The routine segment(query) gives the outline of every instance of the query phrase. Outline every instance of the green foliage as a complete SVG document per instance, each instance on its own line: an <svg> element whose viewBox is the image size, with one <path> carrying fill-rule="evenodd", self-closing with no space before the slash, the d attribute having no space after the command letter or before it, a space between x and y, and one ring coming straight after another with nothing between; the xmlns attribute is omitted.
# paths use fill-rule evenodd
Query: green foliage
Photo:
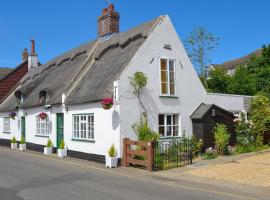
<svg viewBox="0 0 270 200"><path fill-rule="evenodd" d="M214 149L209 148L209 149L206 150L204 155L204 159L214 159L218 157L217 151Z"/></svg>
<svg viewBox="0 0 270 200"><path fill-rule="evenodd" d="M60 145L61 146L58 148L63 149L65 148L65 144L64 140L61 140Z"/></svg>
<svg viewBox="0 0 270 200"><path fill-rule="evenodd" d="M255 145L258 146L262 146L263 144L263 136L265 132L270 130L269 122L270 120L270 102L268 98L264 96L260 95L256 95L255 98L252 99L251 104L251 108L250 112L251 116L251 120L253 124L252 127L252 134L255 140Z"/></svg>
<svg viewBox="0 0 270 200"><path fill-rule="evenodd" d="M111 157L115 157L117 153L116 149L114 144L112 145L111 146L108 151L108 156Z"/></svg>
<svg viewBox="0 0 270 200"><path fill-rule="evenodd" d="M218 44L219 38L215 36L211 33L207 31L204 27L196 27L188 36L184 42L185 46L190 58L192 61L198 72L202 77L206 78L209 64L211 61L209 57L209 52L211 52Z"/></svg>
<svg viewBox="0 0 270 200"><path fill-rule="evenodd" d="M214 133L215 143L217 150L220 155L224 155L225 150L226 152L227 144L228 146L230 136L227 129L226 125L222 124L217 124L214 128Z"/></svg>
<svg viewBox="0 0 270 200"><path fill-rule="evenodd" d="M15 137L13 137L11 141L11 143L16 143L17 142Z"/></svg>
<svg viewBox="0 0 270 200"><path fill-rule="evenodd" d="M25 137L23 136L22 135L20 144L25 144Z"/></svg>
<svg viewBox="0 0 270 200"><path fill-rule="evenodd" d="M193 134L191 139L193 151L193 155L194 157L198 157L199 155L200 153L201 155L203 144L203 140L201 139L197 139L195 135Z"/></svg>
<svg viewBox="0 0 270 200"><path fill-rule="evenodd" d="M138 136L138 140L141 141L154 141L158 139L159 138L159 134L151 130L151 129L148 124L146 117L142 116L139 122L133 125L133 129Z"/></svg>
<svg viewBox="0 0 270 200"><path fill-rule="evenodd" d="M242 113L241 113L238 119L235 120L235 128L237 139L237 146L242 146L240 147L246 148L249 146L253 145L254 141L254 138L252 134L252 124L248 121L246 120L246 116Z"/></svg>
<svg viewBox="0 0 270 200"><path fill-rule="evenodd" d="M209 77L207 80L207 85L209 89L211 92L220 93L227 93L228 91L228 87L230 83L231 77L229 76L224 68L216 68L209 71Z"/></svg>
<svg viewBox="0 0 270 200"><path fill-rule="evenodd" d="M132 76L134 77L130 77L130 83L134 90L134 93L137 95L139 95L142 89L146 86L147 82L147 76L142 72L137 72Z"/></svg>
<svg viewBox="0 0 270 200"><path fill-rule="evenodd" d="M227 86L227 93L243 95L255 95L257 91L256 88L256 77L251 73L248 70L245 66L242 66L237 68L234 74L231 78L228 85Z"/></svg>
<svg viewBox="0 0 270 200"><path fill-rule="evenodd" d="M52 143L51 139L48 139L46 147L53 147L53 143Z"/></svg>
<svg viewBox="0 0 270 200"><path fill-rule="evenodd" d="M245 153L254 152L266 149L270 148L269 147L268 145L256 146L252 144L250 145L245 146L239 145L237 145L236 148L236 152L239 153Z"/></svg>

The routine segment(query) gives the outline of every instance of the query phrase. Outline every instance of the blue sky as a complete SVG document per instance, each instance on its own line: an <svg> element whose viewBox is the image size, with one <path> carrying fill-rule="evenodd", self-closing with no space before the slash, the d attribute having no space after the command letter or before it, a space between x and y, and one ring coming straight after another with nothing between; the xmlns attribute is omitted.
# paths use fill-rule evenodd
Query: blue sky
<svg viewBox="0 0 270 200"><path fill-rule="evenodd" d="M197 26L203 26L208 30L220 38L220 45L211 54L212 63L220 63L246 54L260 47L264 44L269 44L270 29L269 25L270 17L269 12L270 4L270 0L112 0L120 14L120 27L121 31L127 30L139 24L152 19L162 14L168 14L171 18L179 35L182 40ZM35 38L40 61L44 63L56 56L83 43L96 38L97 28L96 20L105 4L105 0L1 0L0 13L0 66L4 66L13 67L21 61L21 52L25 47L30 49L30 39Z"/></svg>

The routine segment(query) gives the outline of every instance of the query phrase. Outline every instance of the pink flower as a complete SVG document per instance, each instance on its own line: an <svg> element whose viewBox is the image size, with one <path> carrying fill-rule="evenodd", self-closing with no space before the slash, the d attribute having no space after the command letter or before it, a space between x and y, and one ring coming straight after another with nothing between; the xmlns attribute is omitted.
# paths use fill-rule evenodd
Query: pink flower
<svg viewBox="0 0 270 200"><path fill-rule="evenodd" d="M111 98L104 98L103 100L102 98L101 104L104 105L112 105L113 103L113 99Z"/></svg>

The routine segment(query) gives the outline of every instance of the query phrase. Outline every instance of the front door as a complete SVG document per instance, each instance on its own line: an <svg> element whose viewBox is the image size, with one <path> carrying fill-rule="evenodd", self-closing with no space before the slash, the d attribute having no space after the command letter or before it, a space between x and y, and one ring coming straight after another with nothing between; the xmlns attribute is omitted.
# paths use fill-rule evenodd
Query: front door
<svg viewBox="0 0 270 200"><path fill-rule="evenodd" d="M64 118L63 113L57 113L57 117L56 121L57 127L57 148L61 147L60 146L61 141L64 139Z"/></svg>
<svg viewBox="0 0 270 200"><path fill-rule="evenodd" d="M25 118L23 115L21 118L21 138L27 139L25 137Z"/></svg>

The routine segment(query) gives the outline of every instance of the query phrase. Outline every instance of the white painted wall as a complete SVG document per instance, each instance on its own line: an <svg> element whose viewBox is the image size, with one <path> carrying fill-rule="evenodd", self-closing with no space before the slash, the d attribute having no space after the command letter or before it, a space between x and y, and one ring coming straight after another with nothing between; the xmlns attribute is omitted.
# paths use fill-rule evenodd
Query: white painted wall
<svg viewBox="0 0 270 200"><path fill-rule="evenodd" d="M10 119L10 133L4 133L3 130L3 121L4 117L9 117L10 112L6 112L4 113L0 113L0 138L4 139L8 139L11 140L15 135L16 140L20 140L21 139L21 135L19 131L19 125L20 127L18 119L17 115L18 117L18 113L17 111L16 116L14 120L12 119Z"/></svg>
<svg viewBox="0 0 270 200"><path fill-rule="evenodd" d="M110 110L104 110L101 106L100 102L95 102L97 103L93 103L77 105L68 106L68 111L65 111L64 120L64 138L67 148L71 150L102 155L107 155L108 148L114 143L119 155L121 151L119 135L120 126L119 121L119 109L117 106L113 106ZM72 116L75 114L91 114L92 112L94 115L94 126L95 142L93 143L85 141L76 141L72 140Z"/></svg>
<svg viewBox="0 0 270 200"><path fill-rule="evenodd" d="M146 40L146 41L136 54L122 75L119 82L120 112L121 138L126 137L136 139L137 137L131 127L135 123L140 119L140 110L144 111L139 105L138 99L133 95L129 77L133 76L135 72L140 71L144 72L148 78L148 83L142 94L142 100L148 114L148 120L153 130L158 131L158 117L159 113L173 113L180 114L180 134L184 134L188 135L192 133L192 123L189 116L204 100L206 92L197 75L173 26L169 17L167 15L164 20L160 23ZM177 98L163 97L160 96L160 79L159 58L162 57L167 57L176 59L176 94ZM172 46L172 50L167 50L163 48L164 44L169 44ZM153 58L155 59L150 65L150 63Z"/></svg>

